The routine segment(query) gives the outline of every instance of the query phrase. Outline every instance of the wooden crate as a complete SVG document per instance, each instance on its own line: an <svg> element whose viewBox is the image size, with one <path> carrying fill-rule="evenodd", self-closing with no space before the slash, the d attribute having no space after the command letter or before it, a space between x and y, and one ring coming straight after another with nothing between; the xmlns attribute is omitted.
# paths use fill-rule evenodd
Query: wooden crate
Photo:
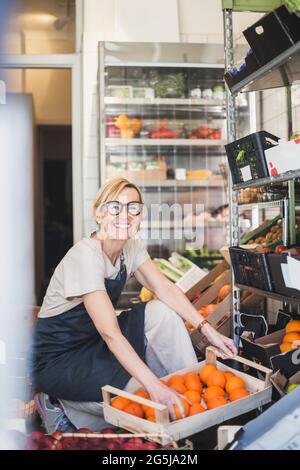
<svg viewBox="0 0 300 470"><path fill-rule="evenodd" d="M231 371L244 379L247 388L250 392L250 396L244 398L227 404L218 408L206 411L202 413L176 421L170 422L168 411L166 406L162 405L110 386L105 386L102 388L104 404L103 405L105 420L109 423L132 432L143 432L149 434L159 434L154 440L164 445L180 440L199 432L203 430L232 418L248 412L265 404L270 402L272 390L270 383L271 370L246 359L235 355L234 359L264 373L266 377L264 381L253 377L245 373L237 371L217 361L214 353L211 348L207 348L206 353L206 360L195 364L188 368L176 372L176 374L182 375L190 371L198 373L205 364L210 363L216 364L219 369L223 371ZM133 416L111 406L111 394L121 396L146 406L154 408L156 411L157 423L151 422L141 418ZM132 384L131 392L142 386L137 382ZM166 379L174 374L169 374Z"/></svg>
<svg viewBox="0 0 300 470"><path fill-rule="evenodd" d="M228 263L224 260L215 267L215 268L208 272L206 276L204 277L199 281L185 293L189 300L192 300L195 291L199 291L202 292L210 286L217 278L230 269L230 267ZM198 304L199 303L195 302L193 304L197 309Z"/></svg>

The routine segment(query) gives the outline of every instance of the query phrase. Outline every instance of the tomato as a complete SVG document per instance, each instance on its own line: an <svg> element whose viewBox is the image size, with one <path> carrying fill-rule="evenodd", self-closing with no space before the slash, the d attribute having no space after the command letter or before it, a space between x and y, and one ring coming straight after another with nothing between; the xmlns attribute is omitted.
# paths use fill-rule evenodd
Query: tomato
<svg viewBox="0 0 300 470"><path fill-rule="evenodd" d="M287 247L283 245L278 245L275 249L275 253L280 253L287 250Z"/></svg>
<svg viewBox="0 0 300 470"><path fill-rule="evenodd" d="M258 252L261 253L275 253L273 252L275 251L270 248L263 248Z"/></svg>

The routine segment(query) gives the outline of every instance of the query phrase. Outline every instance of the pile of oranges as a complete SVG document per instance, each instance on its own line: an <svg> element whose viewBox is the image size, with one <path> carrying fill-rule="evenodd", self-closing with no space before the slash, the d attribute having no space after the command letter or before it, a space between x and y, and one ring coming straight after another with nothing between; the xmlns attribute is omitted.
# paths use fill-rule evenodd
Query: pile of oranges
<svg viewBox="0 0 300 470"><path fill-rule="evenodd" d="M183 404L186 417L191 416L219 407L248 396L249 392L246 388L242 378L228 371L223 372L213 365L209 364L203 367L198 374L195 372L189 372L181 376L176 374L171 376L167 381L161 380L162 383L180 394L180 398ZM156 422L155 410L149 406L142 405L123 397L116 397L112 402L113 407L135 416ZM133 394L147 399L151 399L147 391L140 389ZM183 418L177 405L173 405L177 421Z"/></svg>
<svg viewBox="0 0 300 470"><path fill-rule="evenodd" d="M285 332L286 333L284 337L283 338L282 343L280 346L280 351L283 353L291 350L300 347L300 320L292 320L286 325Z"/></svg>

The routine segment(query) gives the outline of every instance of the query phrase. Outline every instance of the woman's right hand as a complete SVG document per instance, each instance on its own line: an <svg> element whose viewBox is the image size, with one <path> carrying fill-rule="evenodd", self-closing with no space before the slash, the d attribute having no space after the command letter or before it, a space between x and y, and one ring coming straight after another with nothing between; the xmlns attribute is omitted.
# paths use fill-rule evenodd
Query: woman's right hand
<svg viewBox="0 0 300 470"><path fill-rule="evenodd" d="M182 417L185 417L185 412L183 404L177 392L169 388L158 380L158 381L146 387L148 392L150 395L152 401L168 406L168 410L172 420L176 420L175 410L173 409L176 404L180 411Z"/></svg>

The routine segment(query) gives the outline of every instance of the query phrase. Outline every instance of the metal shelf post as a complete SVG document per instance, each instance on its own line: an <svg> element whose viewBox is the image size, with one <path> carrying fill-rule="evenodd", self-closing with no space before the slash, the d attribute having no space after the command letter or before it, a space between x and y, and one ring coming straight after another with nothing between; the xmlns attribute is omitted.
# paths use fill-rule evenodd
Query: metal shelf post
<svg viewBox="0 0 300 470"><path fill-rule="evenodd" d="M230 172L228 172L228 176L229 180L228 185L228 194L230 213L230 245L235 246L239 244L239 220L238 197L238 191L233 190ZM224 9L223 12L224 36L225 58L225 68L227 72L234 64L233 41L233 33L232 10L228 9ZM230 90L226 86L226 102L227 124L227 138L230 143L236 139L236 99L235 95L230 93ZM232 332L234 341L237 346L239 345L240 309L240 289L235 286L233 270L231 271L232 281L232 297L233 301Z"/></svg>

